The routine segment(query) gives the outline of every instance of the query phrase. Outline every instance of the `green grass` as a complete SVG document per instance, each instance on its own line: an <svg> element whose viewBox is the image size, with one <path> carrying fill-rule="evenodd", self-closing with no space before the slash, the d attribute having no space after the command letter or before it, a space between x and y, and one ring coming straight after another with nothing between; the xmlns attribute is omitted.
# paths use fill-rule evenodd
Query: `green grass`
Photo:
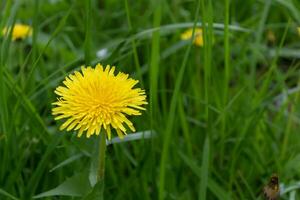
<svg viewBox="0 0 300 200"><path fill-rule="evenodd" d="M115 65L118 71L126 72L139 81L139 86L146 90L149 104L142 116L131 118L138 132L151 130L153 137L108 145L106 150L104 200L131 199L180 199L218 199L222 200L241 199L260 199L261 190L273 173L278 173L282 187L282 199L300 199L300 175L300 103L299 99L300 81L300 63L299 59L300 39L296 29L300 24L300 3L295 0L247 0L243 1L233 0L217 1L209 0L139 1L125 0L121 1L111 0L104 1L38 0L0 1L0 29L18 22L29 24L34 28L32 37L17 42L1 36L0 41L0 200L30 200L35 196L47 200L58 199L91 200L99 196L103 185L96 184L94 163L99 138L78 138L74 132L62 132L57 129L62 122L55 122L51 113L52 104L56 99L54 90L68 74L86 64L91 65L98 63ZM180 34L188 28L197 26L203 29L204 47L197 47L190 41L180 41ZM106 48L107 56L97 57L96 52ZM267 36L269 31L273 32L276 39L272 42Z"/></svg>

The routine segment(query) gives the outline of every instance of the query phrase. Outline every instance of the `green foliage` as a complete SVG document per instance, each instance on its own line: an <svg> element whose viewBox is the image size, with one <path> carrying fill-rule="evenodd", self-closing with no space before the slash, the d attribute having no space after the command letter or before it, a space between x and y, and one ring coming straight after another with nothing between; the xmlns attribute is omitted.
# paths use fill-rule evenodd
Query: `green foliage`
<svg viewBox="0 0 300 200"><path fill-rule="evenodd" d="M36 198L42 198L52 196L71 196L75 197L79 196L80 197L86 194L88 192L87 191L91 190L91 187L89 183L88 177L88 173L79 173L81 174L76 174L70 178L65 181L55 188L37 195L33 197Z"/></svg>
<svg viewBox="0 0 300 200"><path fill-rule="evenodd" d="M257 199L264 185L273 173L278 173L284 199L299 199L300 137L299 133L300 113L299 93L300 87L300 64L299 60L300 40L297 29L300 24L300 2L295 0L232 0L218 1L208 0L138 1L128 0L86 1L64 0L8 0L0 2L0 155L0 200L29 200L34 198L72 200L82 199L89 200L101 196L99 192L104 186L104 200L131 199L229 199ZM148 133L146 138L140 133L129 137L122 141L115 139L107 144L105 182L96 183L96 169L94 165L98 138L78 138L75 133L60 132L58 128L61 122L55 122L51 113L52 103L57 99L53 91L69 73L85 64L93 65L99 62L116 66L118 71L124 71L140 81L139 85L147 91L149 105L141 117L132 118L138 132ZM33 28L33 35L25 40L13 41L3 36L2 29L16 23L30 24ZM180 33L195 26L203 28L204 47L193 46L191 41L181 41Z"/></svg>

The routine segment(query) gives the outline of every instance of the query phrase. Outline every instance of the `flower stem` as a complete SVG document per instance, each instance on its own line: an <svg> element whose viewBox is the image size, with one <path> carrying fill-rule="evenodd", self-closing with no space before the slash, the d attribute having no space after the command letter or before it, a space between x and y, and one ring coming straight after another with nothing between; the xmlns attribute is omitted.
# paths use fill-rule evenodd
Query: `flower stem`
<svg viewBox="0 0 300 200"><path fill-rule="evenodd" d="M98 167L97 182L103 181L104 183L105 166L105 159L106 143L106 137L104 133L102 133L104 132L100 133L99 150L98 154L99 156L99 161L98 159L99 164Z"/></svg>

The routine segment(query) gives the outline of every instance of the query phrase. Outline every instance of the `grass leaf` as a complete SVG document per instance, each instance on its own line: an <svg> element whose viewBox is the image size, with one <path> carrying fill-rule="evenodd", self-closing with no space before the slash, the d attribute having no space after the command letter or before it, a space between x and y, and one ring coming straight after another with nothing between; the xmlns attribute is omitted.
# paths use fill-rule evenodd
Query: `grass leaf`
<svg viewBox="0 0 300 200"><path fill-rule="evenodd" d="M92 188L91 187L88 180L88 174L84 172L83 173L79 173L67 179L61 184L55 188L50 190L34 196L34 198L42 198L52 196L75 196L79 197L85 195L87 191L88 191Z"/></svg>

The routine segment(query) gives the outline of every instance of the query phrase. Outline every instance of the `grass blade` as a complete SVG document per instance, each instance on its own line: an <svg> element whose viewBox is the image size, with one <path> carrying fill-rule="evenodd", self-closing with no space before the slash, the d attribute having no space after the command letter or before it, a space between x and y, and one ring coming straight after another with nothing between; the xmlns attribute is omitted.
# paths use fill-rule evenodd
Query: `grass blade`
<svg viewBox="0 0 300 200"><path fill-rule="evenodd" d="M200 188L199 193L199 200L206 199L206 194L208 182L209 172L209 156L210 152L209 145L209 137L206 137L206 139L204 145L202 159L201 176Z"/></svg>
<svg viewBox="0 0 300 200"><path fill-rule="evenodd" d="M0 188L0 194L1 194L13 200L19 200L19 199L10 194L4 190Z"/></svg>
<svg viewBox="0 0 300 200"><path fill-rule="evenodd" d="M171 100L170 107L167 124L166 131L164 135L163 149L162 152L160 164L160 168L159 187L159 200L160 200L164 199L165 179L166 167L167 159L168 161L169 148L171 140L171 134L173 130L173 126L175 121L176 111L179 95L184 73L186 68L188 58L191 48L194 37L194 35L196 24L198 18L200 6L200 0L198 0L198 2L196 8L192 38L189 45L186 50L182 64L176 80L175 85L174 91Z"/></svg>

